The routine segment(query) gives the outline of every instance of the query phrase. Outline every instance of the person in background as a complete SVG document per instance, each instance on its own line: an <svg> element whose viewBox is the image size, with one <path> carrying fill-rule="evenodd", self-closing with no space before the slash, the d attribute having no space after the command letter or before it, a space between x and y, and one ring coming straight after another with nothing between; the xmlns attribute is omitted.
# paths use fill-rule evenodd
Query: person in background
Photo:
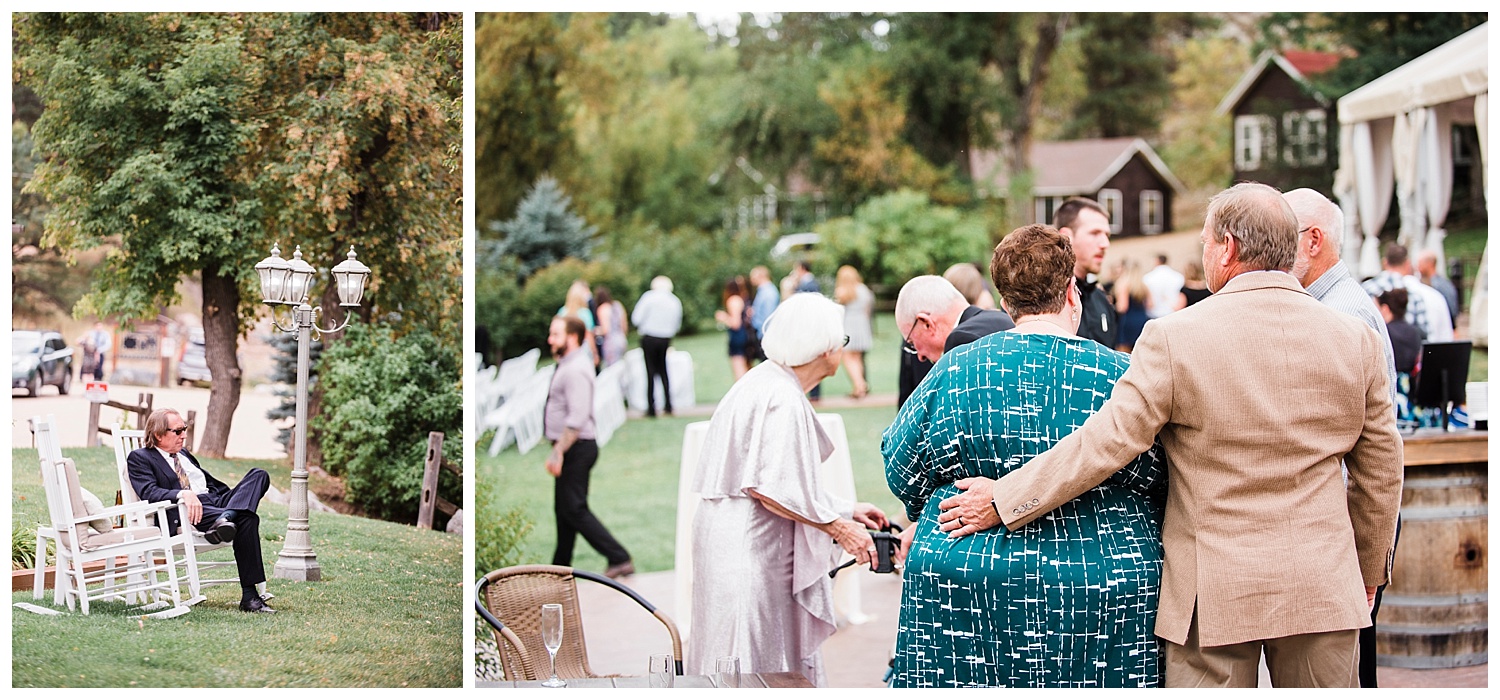
<svg viewBox="0 0 1500 700"><path fill-rule="evenodd" d="M1424 284L1413 274L1411 262L1407 249L1398 243L1390 243L1382 259L1382 271L1362 284L1363 288L1372 298L1389 289L1402 288L1408 292L1407 320L1422 331L1424 342L1447 342L1453 340L1452 324L1442 295L1434 289Z"/></svg>
<svg viewBox="0 0 1500 700"><path fill-rule="evenodd" d="M1123 266L1123 271L1115 280L1111 289L1119 322L1119 332L1115 349L1125 352L1131 352L1149 318L1148 309L1149 292L1135 262L1130 261Z"/></svg>
<svg viewBox="0 0 1500 700"><path fill-rule="evenodd" d="M865 372L864 357L873 345L872 319L874 296L870 289L864 284L860 275L852 266L844 265L837 270L834 300L845 307L844 332L850 339L843 352L844 366L849 375L853 389L850 398L862 400L869 392Z"/></svg>
<svg viewBox="0 0 1500 700"><path fill-rule="evenodd" d="M723 294L723 308L715 312L715 320L727 329L728 337L728 354L735 381L739 380L749 369L746 352L747 332L749 325L749 308L745 301L745 293L739 277L727 280Z"/></svg>
<svg viewBox="0 0 1500 700"><path fill-rule="evenodd" d="M549 330L548 343L557 362L544 410L544 437L553 443L544 465L548 473L555 478L554 507L557 533L552 565L571 566L576 539L579 534L607 560L606 577L617 578L635 573L630 555L589 509L587 501L590 477L599 455L593 409L595 378L588 350L583 347L585 336L583 324L576 316L560 316L553 319Z"/></svg>
<svg viewBox="0 0 1500 700"><path fill-rule="evenodd" d="M667 368L667 355L672 340L681 329L682 317L682 306L680 301L673 293L673 284L670 278L660 275L653 278L650 289L641 296L632 312L631 319L639 334L647 378L646 385L647 417L656 418L655 390L656 382L660 380L665 414L673 415L670 380Z"/></svg>
<svg viewBox="0 0 1500 700"><path fill-rule="evenodd" d="M954 264L944 271L942 276L950 282L968 300L970 304L981 309L994 309L998 308L988 280L978 266L972 263L963 262Z"/></svg>
<svg viewBox="0 0 1500 700"><path fill-rule="evenodd" d="M781 296L775 284L771 282L770 271L764 266L755 266L750 273L750 284L755 289L752 305L751 324L759 338L764 338L766 320L770 318L780 303ZM755 357L748 358L753 361L765 360L763 349Z"/></svg>
<svg viewBox="0 0 1500 700"><path fill-rule="evenodd" d="M866 564L876 549L867 528L880 529L889 523L884 513L873 505L843 500L825 488L821 466L833 447L804 392L838 370L844 340L842 308L819 294L802 293L783 300L762 342L768 359L751 370L744 381L734 383L713 412L690 487L700 498L691 529L693 571L692 630L685 648L686 673L711 674L716 657L738 656L743 673L799 672L816 686L827 685L820 647L835 630L832 580L828 574L843 552Z"/></svg>
<svg viewBox="0 0 1500 700"><path fill-rule="evenodd" d="M1172 312L1184 281L1184 276L1169 265L1166 254L1157 254L1158 265L1142 276L1141 280L1149 294L1147 313L1149 318L1159 318Z"/></svg>
<svg viewBox="0 0 1500 700"><path fill-rule="evenodd" d="M1176 310L1180 310L1206 299L1211 293L1207 288L1202 266L1200 262L1189 261L1184 267L1184 283L1179 295Z"/></svg>
<svg viewBox="0 0 1500 700"><path fill-rule="evenodd" d="M1099 287L1099 279L1105 255L1110 245L1111 227L1106 210L1095 200L1072 196L1055 211L1052 225L1071 241L1075 255L1074 275L1083 301L1083 306L1078 336L1094 340L1107 348L1116 348L1118 336L1118 316L1108 290Z"/></svg>
<svg viewBox="0 0 1500 700"><path fill-rule="evenodd" d="M601 285L595 288L594 295L598 323L595 332L600 351L600 369L606 368L622 359L627 347L629 325L623 304L613 298L607 286Z"/></svg>
<svg viewBox="0 0 1500 700"><path fill-rule="evenodd" d="M597 367L599 363L598 350L595 339L594 330L596 323L594 314L592 310L592 294L587 282L580 280L575 280L568 289L565 299L565 304L559 308L556 317L574 317L583 322L586 332L585 344L593 364Z"/></svg>
<svg viewBox="0 0 1500 700"><path fill-rule="evenodd" d="M1458 293L1452 282L1437 270L1438 254L1432 250L1423 250L1416 255L1416 270L1419 280L1439 292L1447 304L1451 325L1457 327L1457 316L1460 310L1460 301Z"/></svg>
<svg viewBox="0 0 1500 700"><path fill-rule="evenodd" d="M1394 366L1398 375L1412 375L1416 370L1422 347L1421 331L1404 319L1408 300L1406 290L1397 288L1383 292L1375 300L1386 323L1387 329L1394 355Z"/></svg>

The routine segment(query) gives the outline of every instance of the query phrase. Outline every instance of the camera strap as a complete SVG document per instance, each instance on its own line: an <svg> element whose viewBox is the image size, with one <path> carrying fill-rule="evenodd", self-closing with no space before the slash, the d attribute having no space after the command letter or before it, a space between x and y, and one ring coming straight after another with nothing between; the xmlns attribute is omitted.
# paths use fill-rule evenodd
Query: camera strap
<svg viewBox="0 0 1500 700"><path fill-rule="evenodd" d="M877 547L876 557L871 560L871 571L877 571L875 566L877 559L883 559L889 562L893 560L895 544L893 539L896 534L902 531L901 527L890 521L884 531L870 531ZM840 571L855 564L858 560L852 559L831 570L828 575L832 579ZM889 573L894 569L887 569L887 571L876 573ZM883 544L886 549L881 550Z"/></svg>

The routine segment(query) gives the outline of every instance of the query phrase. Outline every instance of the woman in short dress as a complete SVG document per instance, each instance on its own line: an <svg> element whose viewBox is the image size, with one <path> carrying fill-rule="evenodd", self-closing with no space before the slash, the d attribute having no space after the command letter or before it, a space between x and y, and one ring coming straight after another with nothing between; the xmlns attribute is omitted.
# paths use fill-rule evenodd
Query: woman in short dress
<svg viewBox="0 0 1500 700"><path fill-rule="evenodd" d="M732 278L726 282L723 294L723 308L715 312L715 320L728 330L728 352L735 382L748 371L749 366L746 350L748 339L748 320L745 288L747 285L738 278Z"/></svg>
<svg viewBox="0 0 1500 700"><path fill-rule="evenodd" d="M844 329L849 341L844 351L844 366L849 375L852 386L851 398L860 399L869 393L865 374L864 355L873 347L872 319L874 296L870 289L863 283L860 275L852 266L844 265L839 268L836 275L835 300L844 306Z"/></svg>

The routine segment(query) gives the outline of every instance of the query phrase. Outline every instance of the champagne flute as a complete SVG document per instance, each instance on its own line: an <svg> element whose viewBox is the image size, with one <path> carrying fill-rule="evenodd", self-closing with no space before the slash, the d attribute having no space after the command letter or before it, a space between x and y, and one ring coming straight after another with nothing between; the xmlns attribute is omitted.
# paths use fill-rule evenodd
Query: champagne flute
<svg viewBox="0 0 1500 700"><path fill-rule="evenodd" d="M548 652L551 665L551 678L541 683L542 686L552 688L566 687L567 683L557 676L555 663L556 655L561 645L563 630L562 608L561 604L543 604L541 610L541 620L543 643Z"/></svg>
<svg viewBox="0 0 1500 700"><path fill-rule="evenodd" d="M652 688L669 688L674 687L675 666L675 660L672 654L652 654L650 658L648 669L648 685Z"/></svg>
<svg viewBox="0 0 1500 700"><path fill-rule="evenodd" d="M737 688L741 686L740 669L740 662L736 655L716 658L715 680L716 686L720 688Z"/></svg>

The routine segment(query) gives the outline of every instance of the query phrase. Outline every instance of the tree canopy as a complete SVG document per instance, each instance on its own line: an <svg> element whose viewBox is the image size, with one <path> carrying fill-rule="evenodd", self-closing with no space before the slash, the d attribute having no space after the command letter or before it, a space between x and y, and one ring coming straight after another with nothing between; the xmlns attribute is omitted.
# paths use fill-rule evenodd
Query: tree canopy
<svg viewBox="0 0 1500 700"><path fill-rule="evenodd" d="M15 25L15 80L35 91L44 106L33 130L39 163L28 191L44 195L51 206L41 242L70 254L99 247L110 251L75 311L128 320L150 318L176 298L176 284L185 274L201 277L208 363L215 376L200 452L221 456L239 394L238 337L261 309L253 267L278 240L286 251L300 243L309 262L325 267L340 262L351 243L374 272L363 313L398 314L398 325L426 324L458 353L461 256L460 176L450 155L461 139L452 104L462 95L457 47L462 37L460 17L440 14L97 14L17 14Z"/></svg>

